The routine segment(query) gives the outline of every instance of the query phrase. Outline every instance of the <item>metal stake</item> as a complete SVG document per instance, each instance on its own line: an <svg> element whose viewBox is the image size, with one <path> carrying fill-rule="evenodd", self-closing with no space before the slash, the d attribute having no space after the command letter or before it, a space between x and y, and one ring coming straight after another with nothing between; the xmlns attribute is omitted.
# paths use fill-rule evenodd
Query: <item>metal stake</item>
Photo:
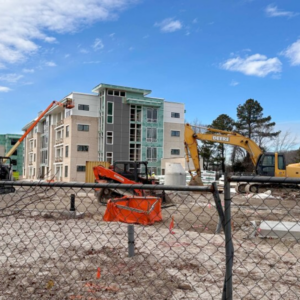
<svg viewBox="0 0 300 300"><path fill-rule="evenodd" d="M134 225L130 224L128 226L128 255L129 257L133 257L135 253L133 252L135 251L134 246L135 242L134 237Z"/></svg>
<svg viewBox="0 0 300 300"><path fill-rule="evenodd" d="M70 205L70 211L76 211L75 204L75 194L71 194Z"/></svg>

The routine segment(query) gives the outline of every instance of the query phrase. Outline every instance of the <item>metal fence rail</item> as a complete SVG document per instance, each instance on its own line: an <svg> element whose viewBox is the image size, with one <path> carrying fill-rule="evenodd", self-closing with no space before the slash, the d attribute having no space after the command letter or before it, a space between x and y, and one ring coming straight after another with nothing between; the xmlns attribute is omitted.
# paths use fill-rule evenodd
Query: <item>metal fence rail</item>
<svg viewBox="0 0 300 300"><path fill-rule="evenodd" d="M7 183L0 182L0 186L15 187L15 193L0 195L0 291L1 299L182 299L300 299L300 248L297 228L300 215L299 202L300 198L299 181L287 180L283 183L266 178L261 183L270 184L268 191L258 194L239 194L235 192L234 185L245 181L245 177L228 177L223 188L215 183L208 187L185 187L140 185L21 182ZM144 190L144 195L154 197L165 193L169 202L162 203L161 220L148 225L103 221L108 206L98 202L97 192L100 187L128 195L135 189ZM152 206L155 201L148 205L147 215L155 213ZM259 182L257 178L250 177L245 182Z"/></svg>

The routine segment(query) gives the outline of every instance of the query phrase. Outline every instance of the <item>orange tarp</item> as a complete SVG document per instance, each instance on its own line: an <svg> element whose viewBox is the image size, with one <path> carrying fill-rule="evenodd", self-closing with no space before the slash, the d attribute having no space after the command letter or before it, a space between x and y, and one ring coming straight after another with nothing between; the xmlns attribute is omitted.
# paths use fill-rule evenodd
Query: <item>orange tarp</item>
<svg viewBox="0 0 300 300"><path fill-rule="evenodd" d="M147 196L148 197L136 196L130 197L124 196L123 198L117 199L111 199L108 201L106 210L103 219L105 221L111 222L118 221L128 223L135 223L145 225L149 225L162 220L161 207L161 199L159 198Z"/></svg>

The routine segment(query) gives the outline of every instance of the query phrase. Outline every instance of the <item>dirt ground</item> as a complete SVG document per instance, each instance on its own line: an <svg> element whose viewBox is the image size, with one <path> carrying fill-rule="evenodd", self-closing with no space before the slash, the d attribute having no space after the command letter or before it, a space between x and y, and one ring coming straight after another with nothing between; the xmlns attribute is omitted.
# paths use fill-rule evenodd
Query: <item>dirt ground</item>
<svg viewBox="0 0 300 300"><path fill-rule="evenodd" d="M97 203L92 190L47 188L21 188L13 195L0 196L0 250L0 274L2 281L0 288L0 300L13 299L168 299L221 299L225 270L225 244L224 233L215 234L218 222L218 216L212 194L186 193L187 192L169 193L174 205L162 210L163 221L150 226L135 225L135 257L128 258L128 247L127 224L114 222L109 223L102 220L106 206ZM293 192L284 193L275 191L271 197L258 199L248 195L232 195L232 229L234 248L233 281L234 299L300 299L300 246L297 240L262 238L250 221L258 223L263 220L299 221L300 211L298 194ZM76 195L75 202L77 213L85 213L79 218L75 219L68 216L71 193ZM174 220L174 227L171 233L169 228L172 216ZM222 203L224 195L220 194Z"/></svg>

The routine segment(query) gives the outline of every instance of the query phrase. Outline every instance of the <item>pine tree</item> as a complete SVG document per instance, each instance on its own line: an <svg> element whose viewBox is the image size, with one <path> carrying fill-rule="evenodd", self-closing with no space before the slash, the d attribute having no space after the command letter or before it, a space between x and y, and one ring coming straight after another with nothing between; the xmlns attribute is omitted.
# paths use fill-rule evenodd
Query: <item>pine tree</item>
<svg viewBox="0 0 300 300"><path fill-rule="evenodd" d="M241 134L253 140L263 149L265 141L276 138L280 133L280 131L273 132L275 122L271 122L271 116L263 117L263 109L259 102L253 99L248 99L244 104L237 107L237 120L235 124L237 131ZM245 162L247 170L253 169L249 154L247 154Z"/></svg>
<svg viewBox="0 0 300 300"><path fill-rule="evenodd" d="M215 128L213 129L218 129L226 131L232 131L234 127L234 121L232 118L225 114L221 114L213 121L210 127ZM226 152L225 154L226 145L221 143L216 145L216 155L215 160L217 163L221 163L222 168L222 172L225 173L225 166Z"/></svg>

